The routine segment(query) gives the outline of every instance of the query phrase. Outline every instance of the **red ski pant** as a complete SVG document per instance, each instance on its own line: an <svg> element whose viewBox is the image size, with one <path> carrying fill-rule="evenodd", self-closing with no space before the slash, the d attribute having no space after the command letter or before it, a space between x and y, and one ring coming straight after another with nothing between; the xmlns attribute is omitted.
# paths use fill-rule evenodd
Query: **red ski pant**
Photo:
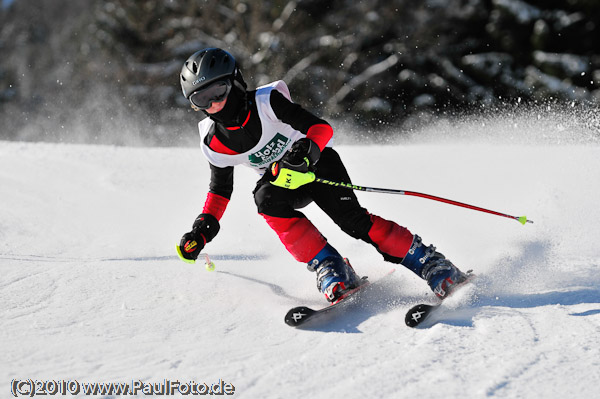
<svg viewBox="0 0 600 399"><path fill-rule="evenodd" d="M365 208L361 207L353 191L345 188L331 186L316 182L305 185L295 190L284 189L270 184L268 170L254 190L254 196L258 211L277 235L286 248L298 261L309 262L326 245L326 240L316 227L298 210L312 202L318 206L345 232L351 236L371 244L389 261L399 264L407 253L413 240L413 234L407 229L393 222L369 213ZM330 148L325 148L316 167L317 176L335 181L350 182L348 174L337 152Z"/></svg>

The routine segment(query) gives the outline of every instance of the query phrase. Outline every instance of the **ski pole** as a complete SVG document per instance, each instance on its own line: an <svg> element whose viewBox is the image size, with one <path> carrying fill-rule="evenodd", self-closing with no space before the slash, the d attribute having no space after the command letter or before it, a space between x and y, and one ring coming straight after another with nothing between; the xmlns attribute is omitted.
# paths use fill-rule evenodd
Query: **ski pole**
<svg viewBox="0 0 600 399"><path fill-rule="evenodd" d="M512 219L519 221L523 226L527 223L533 223L533 221L526 218L526 216L522 216L518 217L479 207L456 201L435 196L416 192L402 190L379 188L358 186L353 184L333 181L316 177L314 181L333 186L346 188L348 189L367 192L383 193L403 195L419 197L441 202L478 211L487 213Z"/></svg>

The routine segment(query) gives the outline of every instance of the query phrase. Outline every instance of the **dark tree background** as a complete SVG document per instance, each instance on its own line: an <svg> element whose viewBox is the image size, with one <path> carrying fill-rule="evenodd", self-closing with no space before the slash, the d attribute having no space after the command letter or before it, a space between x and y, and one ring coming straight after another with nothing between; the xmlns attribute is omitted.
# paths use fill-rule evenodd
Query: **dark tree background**
<svg viewBox="0 0 600 399"><path fill-rule="evenodd" d="M0 139L9 139L151 145L181 145L197 139L191 131L200 115L192 111L180 93L178 74L184 60L196 50L210 46L221 47L233 53L243 66L244 74L251 88L281 78L289 84L294 100L328 119L349 122L359 134L382 130L398 133L435 119L529 104L561 103L596 108L600 100L600 2L596 0L296 0L199 0L15 0L0 11Z"/></svg>

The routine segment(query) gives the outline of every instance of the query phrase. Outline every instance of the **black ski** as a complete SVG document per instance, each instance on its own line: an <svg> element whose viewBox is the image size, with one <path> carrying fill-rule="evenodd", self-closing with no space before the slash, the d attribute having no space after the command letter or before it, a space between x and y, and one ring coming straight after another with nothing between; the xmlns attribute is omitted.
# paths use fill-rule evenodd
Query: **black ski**
<svg viewBox="0 0 600 399"><path fill-rule="evenodd" d="M437 304L419 304L412 307L407 313L405 318L405 322L407 326L412 327L416 327L427 319L433 313L441 307L441 303Z"/></svg>
<svg viewBox="0 0 600 399"><path fill-rule="evenodd" d="M408 327L416 327L420 325L428 319L439 310L443 303L444 302L440 302L436 304L427 304L423 303L413 306L407 313L405 317L405 322ZM467 279L455 287L447 298L449 297L462 288L468 283L472 281L475 276L472 274L470 269L467 273Z"/></svg>
<svg viewBox="0 0 600 399"><path fill-rule="evenodd" d="M303 306L294 307L288 311L284 319L286 324L293 327L298 327L304 325L309 322L312 322L341 307L346 304L348 304L357 298L360 291L369 286L379 281L379 279L372 283L366 277L362 277L362 284L347 293L335 302L325 307L318 309L313 309ZM392 274L396 269L392 269L386 276Z"/></svg>

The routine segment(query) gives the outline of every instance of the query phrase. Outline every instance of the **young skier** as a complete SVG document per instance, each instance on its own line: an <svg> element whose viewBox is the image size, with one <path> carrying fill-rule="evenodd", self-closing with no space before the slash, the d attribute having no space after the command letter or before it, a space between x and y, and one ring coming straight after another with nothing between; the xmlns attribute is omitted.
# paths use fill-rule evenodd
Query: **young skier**
<svg viewBox="0 0 600 399"><path fill-rule="evenodd" d="M279 80L249 92L235 58L223 49L209 48L194 53L184 64L180 77L183 94L195 110L200 110L209 116L198 123L201 140L201 150L209 162L211 171L209 189L202 213L195 220L191 231L183 235L177 252L184 261L194 261L205 245L215 238L220 228L219 221L226 209L233 190L233 169L237 164L254 168L261 176L253 192L258 211L278 236L285 247L296 260L307 264L310 271L316 272L317 288L332 302L361 282L352 268L311 222L298 210L313 201L347 234L373 245L386 261L403 265L425 280L436 295L441 298L447 296L454 286L466 279L465 275L432 246L424 246L420 237L395 223L370 213L360 205L353 191L347 189L314 182L314 175L330 180L350 183L350 179L338 153L330 146L333 130L329 124L292 101L286 84Z"/></svg>

